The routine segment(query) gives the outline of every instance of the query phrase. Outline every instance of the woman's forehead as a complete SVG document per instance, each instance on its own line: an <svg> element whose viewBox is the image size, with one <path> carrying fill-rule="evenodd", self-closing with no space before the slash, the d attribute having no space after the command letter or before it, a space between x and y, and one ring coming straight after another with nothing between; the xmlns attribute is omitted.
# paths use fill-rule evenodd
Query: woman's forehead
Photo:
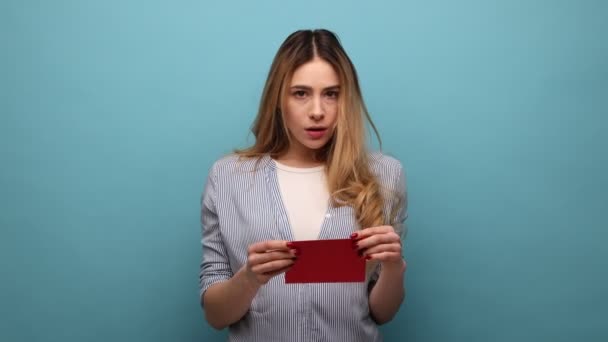
<svg viewBox="0 0 608 342"><path fill-rule="evenodd" d="M339 79L338 75L331 64L324 60L319 58L316 58L302 65L295 70L291 78L290 87L301 86L315 88L323 88L337 86L339 85Z"/></svg>

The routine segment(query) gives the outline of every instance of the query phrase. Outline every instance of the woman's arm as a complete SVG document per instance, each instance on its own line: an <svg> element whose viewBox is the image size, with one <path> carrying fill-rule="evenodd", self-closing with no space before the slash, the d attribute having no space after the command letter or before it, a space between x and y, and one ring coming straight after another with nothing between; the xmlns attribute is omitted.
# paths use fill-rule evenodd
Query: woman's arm
<svg viewBox="0 0 608 342"><path fill-rule="evenodd" d="M295 251L290 249L290 244L286 241L274 241L257 242L249 247L247 264L228 280L216 283L208 287L201 299L206 318L210 325L216 329L222 329L240 320L248 311L254 298L261 286L265 285L271 278L287 270L295 261Z"/></svg>
<svg viewBox="0 0 608 342"><path fill-rule="evenodd" d="M375 285L373 286L369 296L369 307L372 318L379 324L383 324L389 322L396 314L405 297L404 277L406 268L406 263L403 259L398 262L389 264L388 262L383 264L379 277Z"/></svg>
<svg viewBox="0 0 608 342"><path fill-rule="evenodd" d="M361 251L362 255L368 260L381 262L381 268L379 277L372 289L369 295L369 307L372 318L379 324L385 323L391 320L397 312L405 296L404 281L404 275L406 268L406 264L401 255L401 243L400 236L397 234L392 226L379 226L365 229L353 234L351 238L355 240L357 249Z"/></svg>
<svg viewBox="0 0 608 342"><path fill-rule="evenodd" d="M220 228L220 221L216 210L217 194L217 180L213 168L206 185L201 205L202 243L203 258L201 263L200 278L201 293L200 300L204 310L206 319L211 326L217 329L222 329L240 320L247 312L259 288L266 283L274 276L286 270L293 264L295 255L294 251L290 249L287 241L266 241L253 244L248 248L248 259L246 264L234 274L231 268L227 250Z"/></svg>
<svg viewBox="0 0 608 342"><path fill-rule="evenodd" d="M228 280L211 285L205 292L201 299L201 303L203 306L207 322L214 328L220 330L241 319L247 312L260 286L250 281L245 273L245 269L241 268L233 277Z"/></svg>
<svg viewBox="0 0 608 342"><path fill-rule="evenodd" d="M363 246L365 255L372 260L376 260L381 262L380 274L369 295L369 307L372 318L379 324L383 324L389 321L394 317L403 301L406 293L404 283L404 278L407 265L402 256L402 246L401 239L406 235L407 229L405 222L407 215L407 189L405 179L405 173L401 165L398 169L393 191L398 195L391 198L391 206L397 208L393 226L378 227L362 231L359 238L370 237L365 241L360 242Z"/></svg>

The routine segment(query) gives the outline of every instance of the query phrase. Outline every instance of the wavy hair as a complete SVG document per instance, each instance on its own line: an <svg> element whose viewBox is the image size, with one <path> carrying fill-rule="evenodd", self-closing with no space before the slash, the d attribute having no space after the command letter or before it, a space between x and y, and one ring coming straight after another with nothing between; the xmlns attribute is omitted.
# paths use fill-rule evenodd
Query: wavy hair
<svg viewBox="0 0 608 342"><path fill-rule="evenodd" d="M357 221L362 228L392 223L400 205L392 205L389 223L382 212L386 201L382 190L375 176L370 168L369 155L366 143L366 121L373 130L381 145L380 136L365 106L355 68L336 35L328 30L317 30L300 30L289 35L279 48L271 65L263 91L257 115L252 127L256 142L248 148L235 151L240 157L253 158L269 155L273 158L278 158L287 152L292 139L286 126L283 115L288 87L296 69L316 57L328 62L339 76L340 90L336 128L330 141L316 153L316 158L325 163L328 188L333 206L350 205L354 210Z"/></svg>

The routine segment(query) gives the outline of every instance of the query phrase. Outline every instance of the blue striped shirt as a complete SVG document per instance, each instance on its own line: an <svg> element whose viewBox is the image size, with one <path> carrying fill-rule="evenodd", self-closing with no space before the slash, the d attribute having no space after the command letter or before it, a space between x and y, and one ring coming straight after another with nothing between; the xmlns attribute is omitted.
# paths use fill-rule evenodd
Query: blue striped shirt
<svg viewBox="0 0 608 342"><path fill-rule="evenodd" d="M293 240L287 213L281 199L275 164L269 156L261 157L257 165L255 159L244 159L239 161L237 155L230 155L215 162L209 174L202 198L201 212L203 257L200 268L200 298L212 284L230 279L247 261L247 249L253 243L266 240ZM249 311L240 320L229 327L229 341L307 341L383 341L377 325L370 316L368 301L369 292L380 272L379 265L368 276L366 282L352 283L285 284L284 274L273 277L266 285L262 286L252 301ZM400 161L380 153L372 153L370 157L370 166L382 188L391 193L399 192L406 198L404 173ZM352 207L329 205L318 239L338 239L347 238L359 228ZM403 236L406 232L404 222L407 216L407 200L405 200L397 218L397 229ZM386 196L384 212L386 222L392 221L388 216L395 196Z"/></svg>

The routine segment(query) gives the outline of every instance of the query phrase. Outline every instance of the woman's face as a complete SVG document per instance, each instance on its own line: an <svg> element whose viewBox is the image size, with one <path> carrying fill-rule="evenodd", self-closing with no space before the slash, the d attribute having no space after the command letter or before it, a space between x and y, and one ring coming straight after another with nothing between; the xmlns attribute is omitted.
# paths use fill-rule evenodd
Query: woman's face
<svg viewBox="0 0 608 342"><path fill-rule="evenodd" d="M292 138L292 143L287 154L303 157L314 155L314 151L326 145L333 135L336 125L338 110L338 101L340 86L338 75L329 63L319 58L315 58L296 69L290 82L285 103L284 119Z"/></svg>

